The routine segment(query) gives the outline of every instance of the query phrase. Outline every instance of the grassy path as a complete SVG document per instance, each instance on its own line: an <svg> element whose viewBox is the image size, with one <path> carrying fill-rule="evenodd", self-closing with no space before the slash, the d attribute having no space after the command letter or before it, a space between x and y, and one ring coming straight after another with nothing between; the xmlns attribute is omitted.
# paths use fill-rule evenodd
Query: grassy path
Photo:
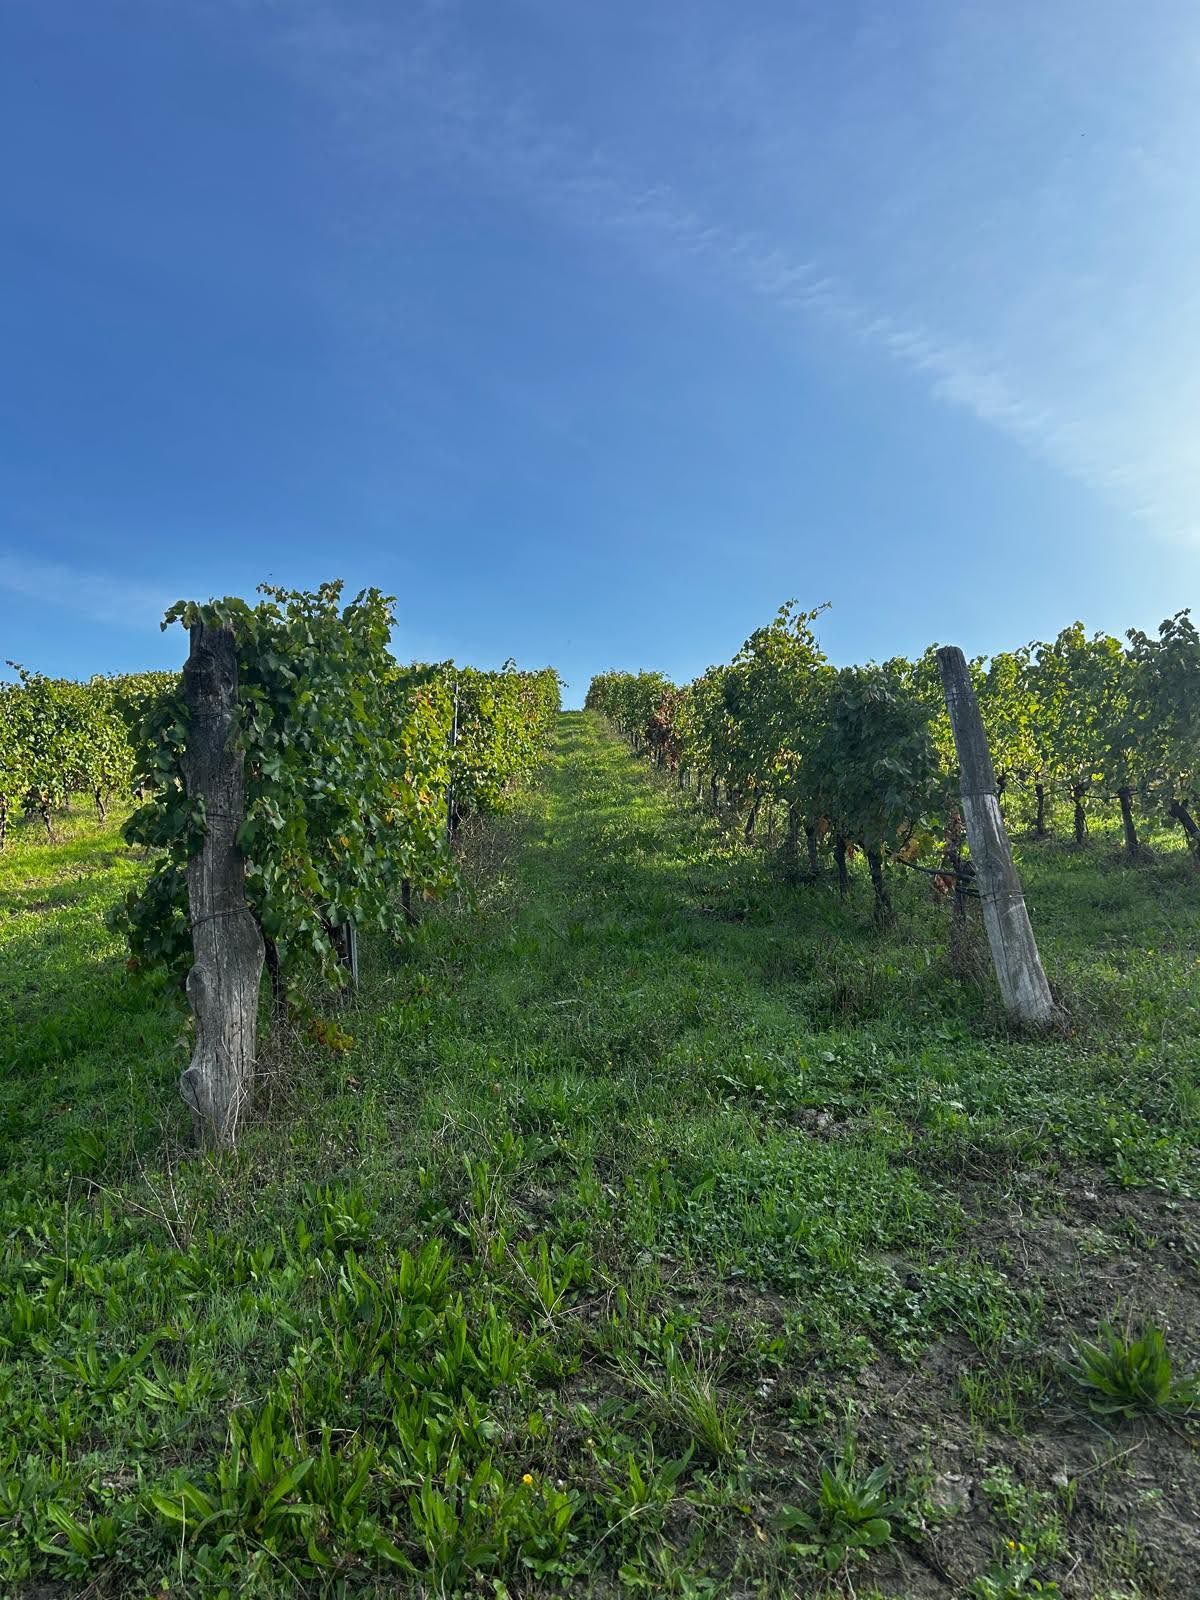
<svg viewBox="0 0 1200 1600"><path fill-rule="evenodd" d="M178 1156L183 1119L168 1097L178 1022L158 993L131 1000L115 953L77 921L70 887L92 849L91 911L132 869L103 832L0 882L0 940L22 982L0 985L11 1168L0 1184L0 1399L15 1446L0 1445L0 1576L18 1593L213 1594L805 1595L1003 1597L1039 1593L1127 1599L1193 1592L1200 1489L1190 1424L1171 1416L1098 1421L1060 1367L1071 1341L1111 1315L1164 1324L1181 1368L1197 1362L1197 895L1177 860L1142 873L1046 851L1026 867L1045 956L1081 1022L1073 1037L1034 1045L1004 1035L988 992L955 985L940 967L940 915L915 884L900 890L898 927L886 936L824 889L787 889L639 765L590 716L567 714L541 786L467 843L472 904L430 909L410 949L368 947L361 995L336 1016L345 1050L297 1034L272 1042L262 1115L235 1161L218 1168ZM101 1007L96 1031L61 1025ZM858 1524L878 1546L846 1550Z"/></svg>

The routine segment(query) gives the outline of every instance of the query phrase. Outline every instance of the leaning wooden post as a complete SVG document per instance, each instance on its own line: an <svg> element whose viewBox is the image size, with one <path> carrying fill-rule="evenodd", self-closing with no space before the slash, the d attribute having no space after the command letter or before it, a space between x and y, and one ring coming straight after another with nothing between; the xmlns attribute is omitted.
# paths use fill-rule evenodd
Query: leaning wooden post
<svg viewBox="0 0 1200 1600"><path fill-rule="evenodd" d="M994 768L963 651L954 645L938 648L937 657L960 766L962 811L993 961L1008 1017L1024 1026L1046 1027L1055 1021L1058 1014L1042 967L998 803Z"/></svg>
<svg viewBox="0 0 1200 1600"><path fill-rule="evenodd" d="M237 846L237 834L244 817L244 762L232 736L237 700L237 664L232 630L199 623L192 625L190 654L184 670L184 697L190 713L183 772L188 796L202 798L206 825L202 849L189 860L187 877L194 960L185 985L195 1021L196 1041L192 1061L181 1077L180 1092L193 1113L198 1141L218 1147L233 1146L253 1077L260 981L264 959L263 939L245 898L243 858Z"/></svg>

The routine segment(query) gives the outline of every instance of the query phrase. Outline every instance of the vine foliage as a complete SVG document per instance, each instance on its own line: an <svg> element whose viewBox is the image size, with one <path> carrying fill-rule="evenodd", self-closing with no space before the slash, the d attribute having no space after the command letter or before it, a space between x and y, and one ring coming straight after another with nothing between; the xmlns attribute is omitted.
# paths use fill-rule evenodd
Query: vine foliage
<svg viewBox="0 0 1200 1600"><path fill-rule="evenodd" d="M400 885L434 896L457 881L446 825L452 779L463 810L492 808L538 756L559 698L554 673L473 674L446 665L399 668L389 651L395 600L370 587L344 603L341 582L328 582L312 593L262 586L257 605L237 599L173 605L162 623L229 628L234 635L239 679L235 737L244 756L246 802L237 842L245 858L247 901L267 944L268 966L282 987L313 963L333 982L342 982L343 931L348 924L401 936L406 928ZM201 800L186 793L182 763L188 735L187 709L178 691L150 704L136 735L135 781L147 797L124 824L127 841L154 851L155 863L146 884L130 894L117 915L137 967L164 967L178 979L192 960L185 870L206 826ZM456 688L463 739L453 742Z"/></svg>

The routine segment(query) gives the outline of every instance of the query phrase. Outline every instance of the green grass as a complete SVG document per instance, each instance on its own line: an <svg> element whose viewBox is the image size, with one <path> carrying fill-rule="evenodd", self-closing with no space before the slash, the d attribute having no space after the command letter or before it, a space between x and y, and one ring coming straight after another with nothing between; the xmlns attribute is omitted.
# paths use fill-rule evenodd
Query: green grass
<svg viewBox="0 0 1200 1600"><path fill-rule="evenodd" d="M897 1597L1054 1593L1125 1600L1186 1592L1199 1539L1200 1476L1189 1414L1099 1416L1066 1371L1069 1356L1104 1323L1161 1326L1181 1384L1197 1367L1200 880L1179 849L1130 870L1103 835L1089 849L1025 845L1021 864L1045 961L1074 1026L1045 1042L1010 1037L990 986L956 982L944 967L944 914L918 880L896 885L897 927L875 930L865 881L845 905L825 886L795 886L638 763L590 716L566 714L540 786L466 841L470 895L426 913L410 946L367 945L360 995L330 1014L355 1043L342 1051L289 1031L267 1042L260 1107L235 1158L191 1158L173 1082L186 1058L186 1014L162 988L129 979L101 913L143 870L108 829L76 817L54 847L21 828L0 858L0 1417L0 1593L33 1595L551 1594L789 1596L835 1592ZM830 1500L829 1463L854 1459L854 1508ZM882 1506L889 1536L859 1544L842 1529Z"/></svg>
<svg viewBox="0 0 1200 1600"><path fill-rule="evenodd" d="M161 987L131 984L125 972L120 942L104 927L105 910L144 877L144 867L121 841L118 816L99 826L91 813L75 812L56 823L56 843L48 843L40 822L17 825L0 857L0 1064L3 1068L3 1100L0 1104L0 1170L62 1159L80 1142L102 1141L125 1158L146 1145L169 1100L185 1015L164 1005Z"/></svg>

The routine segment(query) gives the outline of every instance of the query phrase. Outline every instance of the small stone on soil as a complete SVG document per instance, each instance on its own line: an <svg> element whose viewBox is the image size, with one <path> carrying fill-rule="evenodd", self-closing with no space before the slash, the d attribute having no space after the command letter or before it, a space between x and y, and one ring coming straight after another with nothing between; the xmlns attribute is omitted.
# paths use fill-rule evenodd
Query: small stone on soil
<svg viewBox="0 0 1200 1600"><path fill-rule="evenodd" d="M944 1473L936 1477L931 1488L929 1498L931 1506L938 1511L946 1513L957 1513L965 1510L970 1506L973 1489L973 1480L964 1474Z"/></svg>

